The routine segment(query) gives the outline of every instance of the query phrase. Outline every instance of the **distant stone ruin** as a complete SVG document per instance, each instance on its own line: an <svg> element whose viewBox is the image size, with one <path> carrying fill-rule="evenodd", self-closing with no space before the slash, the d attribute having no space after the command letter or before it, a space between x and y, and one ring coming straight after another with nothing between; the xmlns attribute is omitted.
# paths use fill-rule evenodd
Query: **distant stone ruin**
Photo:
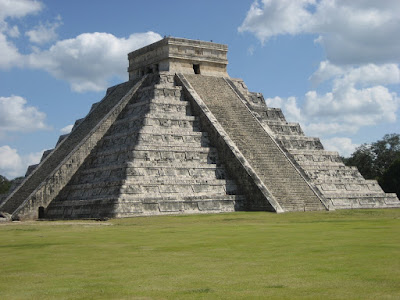
<svg viewBox="0 0 400 300"><path fill-rule="evenodd" d="M337 152L325 151L319 139L305 136L299 124L287 122L280 108L267 107L262 94L250 92L242 80L230 78L226 71L227 62L227 46L215 43L169 37L129 54L129 81L108 89L102 101L94 104L86 117L76 121L71 133L60 137L55 148L44 153L40 164L29 167L24 180L0 205L1 215L21 220L43 218L54 219L109 218L149 215L230 212L235 211L270 211L277 212L366 208L381 208L400 207L400 202L395 194L385 194L376 181L364 179L355 167L345 167Z"/></svg>

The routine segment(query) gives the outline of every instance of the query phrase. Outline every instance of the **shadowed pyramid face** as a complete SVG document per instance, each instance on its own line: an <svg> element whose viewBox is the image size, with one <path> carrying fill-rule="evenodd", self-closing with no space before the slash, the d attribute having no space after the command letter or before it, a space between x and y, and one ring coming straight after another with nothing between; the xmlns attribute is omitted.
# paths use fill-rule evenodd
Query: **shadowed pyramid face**
<svg viewBox="0 0 400 300"><path fill-rule="evenodd" d="M227 51L228 49L226 45L209 42L168 37L160 41L135 51L128 54L129 64L128 72L131 80L138 78L146 74L155 73L162 71L173 73L194 74L199 74L213 76L228 76L226 70L227 62Z"/></svg>

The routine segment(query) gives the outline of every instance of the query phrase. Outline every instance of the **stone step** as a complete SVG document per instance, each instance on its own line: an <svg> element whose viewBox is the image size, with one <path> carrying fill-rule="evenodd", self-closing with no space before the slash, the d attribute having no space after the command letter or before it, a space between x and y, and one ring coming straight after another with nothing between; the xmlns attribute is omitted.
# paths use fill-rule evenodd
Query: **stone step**
<svg viewBox="0 0 400 300"><path fill-rule="evenodd" d="M400 208L400 202L395 194L375 194L373 195L367 195L369 196L361 195L354 195L350 196L346 195L341 196L327 197L333 207L337 209L346 209L369 208Z"/></svg>
<svg viewBox="0 0 400 300"><path fill-rule="evenodd" d="M167 197L150 197L139 200L120 199L112 197L103 199L65 201L53 202L47 211L46 218L62 218L66 219L71 218L101 218L108 217L112 218L119 217L127 217L144 215L148 215L190 213L214 213L234 211L238 206L244 206L245 197L238 195L206 195L204 196L191 196L183 197L179 200Z"/></svg>
<svg viewBox="0 0 400 300"><path fill-rule="evenodd" d="M150 113L152 114L140 115L134 115L124 116L124 118L120 118L114 123L117 124L133 121L137 119L153 120L154 119L158 120L159 119L163 121L165 120L168 121L186 121L193 122L197 119L196 118L195 116L181 115L174 114L173 116L165 116L164 114L154 113Z"/></svg>
<svg viewBox="0 0 400 300"><path fill-rule="evenodd" d="M162 176L158 177L143 177L129 178L117 180L110 178L101 182L80 183L76 184L68 183L68 189L91 189L111 187L119 186L123 188L134 187L148 186L153 187L159 187L163 185L168 186L177 185L181 186L192 185L201 185L218 186L235 185L233 180L224 179L192 178L188 177L178 180L169 176Z"/></svg>
<svg viewBox="0 0 400 300"><path fill-rule="evenodd" d="M267 109L262 112L258 111L263 121L264 120L279 121L286 122L286 120L282 111L280 108L275 108L267 107Z"/></svg>
<svg viewBox="0 0 400 300"><path fill-rule="evenodd" d="M340 180L348 180L353 181L364 180L364 179L356 167L348 167L344 165L330 168L326 168L318 165L319 166L310 166L310 168L304 170L305 172L313 182L326 182Z"/></svg>
<svg viewBox="0 0 400 300"><path fill-rule="evenodd" d="M123 145L116 145L112 147L102 148L96 149L95 153L97 156L108 155L113 155L118 154L125 153L129 154L132 158L142 158L147 160L147 155L154 157L170 157L171 155L176 153L179 156L176 158L184 158L181 156L187 154L188 156L199 155L216 155L216 149L213 147L203 147L200 145L189 147L178 145L161 145L155 148L154 145L135 145L131 146L122 144Z"/></svg>
<svg viewBox="0 0 400 300"><path fill-rule="evenodd" d="M325 194L327 195L331 193L341 193L365 191L366 193L375 192L383 192L381 188L376 180L364 180L361 182L352 182L344 181L341 183L315 183L318 188Z"/></svg>
<svg viewBox="0 0 400 300"><path fill-rule="evenodd" d="M185 75L185 77L207 106L229 137L246 159L260 179L282 206L289 206L297 201L304 203L309 206L309 202L316 206L323 208L322 203L303 178L257 120L248 109L243 100L232 90L228 79L223 78L193 75Z"/></svg>
<svg viewBox="0 0 400 300"><path fill-rule="evenodd" d="M168 117L157 115L135 116L136 115L128 117L122 119L118 119L113 125L111 129L109 130L108 135L112 134L116 132L121 132L133 130L140 130L144 126L151 126L159 128L170 129L186 129L192 131L200 131L198 120L192 116L180 116Z"/></svg>
<svg viewBox="0 0 400 300"><path fill-rule="evenodd" d="M363 184L365 183L365 179L360 175L360 177L350 177L352 176L346 177L342 176L336 177L326 177L318 179L317 179L310 177L311 180L312 178L312 182L317 185L326 184Z"/></svg>
<svg viewBox="0 0 400 300"><path fill-rule="evenodd" d="M69 133L67 134L60 135L58 140L56 144L56 147L70 135Z"/></svg>
<svg viewBox="0 0 400 300"><path fill-rule="evenodd" d="M84 120L84 118L79 118L81 119L77 119L74 124L72 129L71 132L75 130ZM91 106L93 107L94 104ZM94 106L95 108L97 105ZM91 111L93 110L92 108Z"/></svg>
<svg viewBox="0 0 400 300"><path fill-rule="evenodd" d="M92 112L87 115L80 125L72 132L68 136L64 143L59 142L57 146L46 159L42 161L39 165L7 199L1 205L1 210L19 217L27 217L32 212L36 213L38 205L47 205L58 192L79 168L92 149L106 132L114 121L114 117L118 115L128 103L129 97L127 93L131 90L134 93L132 89L135 84L138 89L140 82L131 81L114 87L110 93L100 102ZM18 209L22 204L21 213L26 215L14 215L19 214ZM93 129L100 125L96 130L96 135L93 134ZM114 111L114 115L109 113Z"/></svg>
<svg viewBox="0 0 400 300"><path fill-rule="evenodd" d="M336 168L345 167L344 163L342 162L334 162L332 161L329 160L325 161L298 161L298 163L306 172L309 170L314 170L317 168L325 169Z"/></svg>
<svg viewBox="0 0 400 300"><path fill-rule="evenodd" d="M133 130L121 132L118 132L110 134L104 137L104 139L108 139L113 137L114 136L118 137L136 134L151 134L167 135L174 136L172 135L185 136L197 138L200 137L207 137L208 139L208 133L206 132L196 131L192 131L184 128L182 129L160 128L156 128L153 126L145 126L138 130Z"/></svg>
<svg viewBox="0 0 400 300"><path fill-rule="evenodd" d="M157 105L167 105L178 106L182 106L187 107L185 106L190 106L190 103L183 98L182 98L178 101L174 98L146 98L148 99L143 99L140 101L134 101L130 103L127 107L136 107L150 105L152 104Z"/></svg>
<svg viewBox="0 0 400 300"><path fill-rule="evenodd" d="M166 133L161 131L155 130L150 126L145 126L146 130L142 130L138 131L134 130L117 133L104 137L101 144L105 147L112 147L115 145L119 145L123 144L128 145L135 145L139 144L144 145L156 145L154 146L162 145L166 146L171 145L179 146L179 145L183 146L184 145L190 148L195 147L205 147L209 146L210 142L208 138L208 135L201 132L192 132L188 131L180 133Z"/></svg>
<svg viewBox="0 0 400 300"><path fill-rule="evenodd" d="M207 165L221 164L215 151L196 151L204 148L198 148L197 150L189 151L190 150L182 151L171 151L162 153L154 151L135 151L134 153L131 151L103 152L101 155L95 154L88 159L85 165L86 168L104 167L111 165L117 165L125 163L129 166L146 166L150 163L155 167L162 167L170 165L173 166L186 166L203 167Z"/></svg>
<svg viewBox="0 0 400 300"><path fill-rule="evenodd" d="M140 101L145 99L158 98L165 98L174 99L179 102L182 98L181 88L176 86L167 86L155 85L151 85L146 87L142 87L135 96L133 100L136 101Z"/></svg>
<svg viewBox="0 0 400 300"><path fill-rule="evenodd" d="M32 164L34 165L29 165L25 174L25 177L29 176L39 165L40 164Z"/></svg>
<svg viewBox="0 0 400 300"><path fill-rule="evenodd" d="M119 195L123 194L125 197L141 199L148 196L155 196L164 194L177 197L181 195L212 194L219 194L223 195L228 194L237 194L237 188L234 182L225 180L198 180L190 180L175 182L170 181L165 183L159 182L154 183L145 181L133 184L126 183L126 180L83 184L69 184L66 189L59 194L60 199L67 199L71 200L80 199L86 199L99 198Z"/></svg>
<svg viewBox="0 0 400 300"><path fill-rule="evenodd" d="M172 116L179 115L185 116L186 115L191 115L190 106L186 101L181 101L171 100L166 98L164 99L148 99L133 103L128 106L121 116L123 118L132 115L141 116L147 114L157 114L165 116L172 115Z"/></svg>
<svg viewBox="0 0 400 300"><path fill-rule="evenodd" d="M280 135L287 135L304 136L304 132L303 131L298 123L293 123L278 121L277 121L266 120L261 122L265 127L265 125L267 126L271 129L273 133Z"/></svg>
<svg viewBox="0 0 400 300"><path fill-rule="evenodd" d="M50 150L45 150L42 155L40 162L41 162L55 149L48 149Z"/></svg>
<svg viewBox="0 0 400 300"><path fill-rule="evenodd" d="M316 174L321 173L322 175L326 174L335 173L339 173L341 172L345 174L354 172L358 172L359 174L357 167L353 166L347 166L343 164L342 164L335 166L325 166L322 164L312 164L314 165L309 165L307 170L304 171L309 172L315 172Z"/></svg>
<svg viewBox="0 0 400 300"><path fill-rule="evenodd" d="M307 150L305 151L290 151L290 152L298 163L307 162L339 162L337 163L343 162L341 158L338 154L337 152L334 152L322 150L317 151L313 150Z"/></svg>
<svg viewBox="0 0 400 300"><path fill-rule="evenodd" d="M275 138L279 145L290 151L293 150L298 150L305 149L316 150L323 149L323 146L319 138L296 135L281 135L277 134Z"/></svg>
<svg viewBox="0 0 400 300"><path fill-rule="evenodd" d="M363 198L368 199L366 198L380 197L384 197L385 193L380 189L381 190L358 190L360 191L355 190L351 190L341 189L342 190L328 191L324 191L323 195L327 198L335 198L333 199L339 198L337 199L344 198Z"/></svg>
<svg viewBox="0 0 400 300"><path fill-rule="evenodd" d="M293 149L289 151L291 152L290 153L294 155L325 155L336 156L340 156L338 152L336 151L330 151L322 149Z"/></svg>
<svg viewBox="0 0 400 300"><path fill-rule="evenodd" d="M108 172L111 177L110 172L117 171L122 171L127 172L127 175L134 176L141 176L140 170L158 170L154 175L152 171L145 175L157 176L155 175L166 175L160 171L166 172L170 172L168 170L176 171L179 172L179 170L189 170L189 172L192 170L216 171L219 169L223 170L225 168L222 166L218 166L214 164L200 163L195 161L183 162L179 164L168 162L159 162L155 163L148 161L143 160L139 161L126 162L119 164L110 165L93 168L87 168L79 170L83 176L98 172Z"/></svg>
<svg viewBox="0 0 400 300"><path fill-rule="evenodd" d="M162 163L170 163L177 164L191 162L197 162L205 164L215 164L219 163L217 156L212 154L206 153L199 153L186 151L184 152L168 152L166 153L154 152L137 151L132 154L125 152L121 152L118 156L112 155L108 155L96 156L95 158L91 158L87 165L89 167L97 167L114 164L118 164L122 163L127 160L132 161L137 160L137 162L143 162L147 161L156 164L160 165Z"/></svg>
<svg viewBox="0 0 400 300"><path fill-rule="evenodd" d="M209 165L214 167L210 168L182 168L172 167L168 168L162 167L122 168L109 170L104 168L85 169L71 181L72 184L81 183L83 184L88 183L93 183L102 182L105 180L123 180L126 176L132 180L136 180L140 177L145 177L160 181L166 180L169 178L173 178L178 181L190 178L194 180L200 178L205 180L216 179L226 179L225 169L214 165Z"/></svg>

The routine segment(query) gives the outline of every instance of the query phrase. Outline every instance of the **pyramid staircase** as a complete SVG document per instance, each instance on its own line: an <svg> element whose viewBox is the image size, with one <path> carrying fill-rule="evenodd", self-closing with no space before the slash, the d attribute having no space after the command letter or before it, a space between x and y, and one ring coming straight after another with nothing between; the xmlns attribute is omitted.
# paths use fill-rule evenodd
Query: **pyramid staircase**
<svg viewBox="0 0 400 300"><path fill-rule="evenodd" d="M174 85L174 75L168 74L148 75L132 94L129 100L84 159L69 179L64 180L66 183L48 203L43 202L32 204L30 210L34 211L41 206L46 208L44 214L46 218L56 219L122 217L142 215L188 213L203 213L232 211L239 209L246 198L238 193L237 184L227 176L224 166L220 163L216 149L211 146L206 132L202 132L197 118L192 115L189 102L185 101L180 88ZM46 152L41 163L37 166L31 166L27 175L28 179L43 169L43 164L58 152L60 145L74 135L90 115L85 118L77 121L69 136L61 137L56 148ZM14 215L14 218L25 218L24 213L20 213L17 208L18 203L7 202L0 209ZM31 191L28 180L16 192L26 195ZM93 107L93 111L101 107L103 101L107 101L107 97L98 105ZM41 174L42 181L45 174Z"/></svg>
<svg viewBox="0 0 400 300"><path fill-rule="evenodd" d="M265 130L240 98L231 87L228 78L192 75L181 75L190 85L195 91L222 127L223 129L250 165L252 166L260 181L264 183L270 194L269 198L274 198L283 211L314 210L324 210L326 209L321 199L312 186L310 186L302 174L290 160L269 134Z"/></svg>
<svg viewBox="0 0 400 300"><path fill-rule="evenodd" d="M124 217L148 215L227 212L239 210L252 210L281 212L294 211L400 207L400 202L395 194L385 194L376 181L364 179L356 168L344 166L337 152L325 151L319 139L306 136L299 124L287 122L280 109L267 107L262 94L249 92L242 80L230 78L226 72L227 60L227 46L208 42L167 37L155 43L129 53L129 81L108 89L103 101L93 104L87 116L76 121L71 133L60 137L54 149L45 151L40 163L29 167L23 180L0 204L0 217L23 220L40 218L61 219Z"/></svg>
<svg viewBox="0 0 400 300"><path fill-rule="evenodd" d="M345 166L337 152L324 150L322 143L318 138L310 137L306 136L298 123L293 123L287 122L282 112L279 108L273 108L267 107L262 94L249 92L243 81L239 79L231 80L233 89L234 88L263 126L266 131L270 133L281 147L304 173L310 182L326 200L326 205L331 209L372 208L381 208L400 207L400 203L395 193L384 193L376 180L365 180L356 167Z"/></svg>

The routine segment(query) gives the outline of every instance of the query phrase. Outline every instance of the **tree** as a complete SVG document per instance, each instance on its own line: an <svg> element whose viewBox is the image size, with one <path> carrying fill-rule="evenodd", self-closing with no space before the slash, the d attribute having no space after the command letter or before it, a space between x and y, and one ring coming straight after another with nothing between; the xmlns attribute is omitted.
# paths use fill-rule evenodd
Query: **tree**
<svg viewBox="0 0 400 300"><path fill-rule="evenodd" d="M371 149L371 145L365 144L357 147L355 152L348 158L344 158L344 163L349 166L356 166L365 179L371 179L376 178L377 173L374 167L374 154Z"/></svg>
<svg viewBox="0 0 400 300"><path fill-rule="evenodd" d="M399 180L400 164L400 134L386 134L382 139L370 144L364 144L358 147L350 157L344 159L344 163L349 166L356 166L365 179L377 179L385 192L396 192L399 196L399 188L400 184Z"/></svg>
<svg viewBox="0 0 400 300"><path fill-rule="evenodd" d="M377 175L377 177L381 177L390 166L398 159L400 159L400 134L386 134L383 139L371 144L371 149L375 156L374 164L374 168Z"/></svg>
<svg viewBox="0 0 400 300"><path fill-rule="evenodd" d="M383 174L379 179L379 183L385 192L389 192L396 193L399 198L400 198L400 159L396 159Z"/></svg>
<svg viewBox="0 0 400 300"><path fill-rule="evenodd" d="M376 179L382 176L389 167L396 159L400 159L400 134L386 134L382 139L370 144L364 144L358 147L354 153L348 158L344 159L345 164L351 166L356 166L362 175L367 179Z"/></svg>

